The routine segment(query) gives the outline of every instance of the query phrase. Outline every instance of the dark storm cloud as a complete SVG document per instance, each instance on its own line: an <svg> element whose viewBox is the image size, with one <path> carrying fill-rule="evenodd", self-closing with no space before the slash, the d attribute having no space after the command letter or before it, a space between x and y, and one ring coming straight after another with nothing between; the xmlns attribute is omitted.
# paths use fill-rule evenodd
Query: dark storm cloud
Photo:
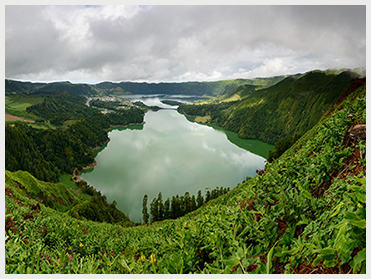
<svg viewBox="0 0 371 279"><path fill-rule="evenodd" d="M6 6L5 12L6 16L5 30L6 78L37 80L64 80L94 82L105 80L181 81L186 80L210 80L234 78L249 78L302 72L314 69L365 67L366 43L366 6L112 6L83 7L79 6Z"/></svg>

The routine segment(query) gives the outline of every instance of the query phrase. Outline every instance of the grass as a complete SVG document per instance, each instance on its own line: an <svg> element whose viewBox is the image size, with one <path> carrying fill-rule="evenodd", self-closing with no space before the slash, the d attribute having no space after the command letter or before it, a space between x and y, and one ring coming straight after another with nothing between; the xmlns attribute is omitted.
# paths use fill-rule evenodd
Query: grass
<svg viewBox="0 0 371 279"><path fill-rule="evenodd" d="M72 191L77 198L85 200L90 200L91 197L88 195L84 193L82 194L77 194L77 191L80 189L72 179L70 175L65 173L60 176L60 183L61 183L68 189L72 189Z"/></svg>
<svg viewBox="0 0 371 279"><path fill-rule="evenodd" d="M11 109L11 110L24 111L26 110L26 108L35 104L40 103L43 101L43 97L39 96L24 96L20 94L15 94L17 95L7 96L5 98L5 107Z"/></svg>
<svg viewBox="0 0 371 279"><path fill-rule="evenodd" d="M200 123L206 123L210 121L211 117L209 115L207 116L202 116L204 117L199 116L195 116L197 117L194 119L195 122Z"/></svg>

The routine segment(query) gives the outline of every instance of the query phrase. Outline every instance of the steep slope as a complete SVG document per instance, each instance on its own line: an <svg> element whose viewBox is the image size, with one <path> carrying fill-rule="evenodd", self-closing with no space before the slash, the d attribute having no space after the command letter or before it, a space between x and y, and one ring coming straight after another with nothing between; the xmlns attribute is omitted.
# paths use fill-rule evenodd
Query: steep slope
<svg viewBox="0 0 371 279"><path fill-rule="evenodd" d="M150 225L128 228L116 225L77 220L43 205L38 209L35 200L24 197L8 178L6 182L6 220L5 263L6 273L222 273L366 273L366 193L365 183L366 161L365 123L366 119L366 85L351 94L291 147L278 160L268 164L262 173L195 211L179 219L154 223Z"/></svg>
<svg viewBox="0 0 371 279"><path fill-rule="evenodd" d="M188 115L198 115L203 116L210 114L210 122L214 123L226 129L237 133L241 138L258 139L269 144L273 144L282 138L288 137L298 133L303 134L314 126L325 112L334 104L340 95L349 85L355 74L350 72L344 72L338 75L329 74L319 71L312 71L303 75L298 78L291 76L268 88L254 92L249 88L236 92L241 98L235 102L215 104L197 105L181 105L178 110Z"/></svg>

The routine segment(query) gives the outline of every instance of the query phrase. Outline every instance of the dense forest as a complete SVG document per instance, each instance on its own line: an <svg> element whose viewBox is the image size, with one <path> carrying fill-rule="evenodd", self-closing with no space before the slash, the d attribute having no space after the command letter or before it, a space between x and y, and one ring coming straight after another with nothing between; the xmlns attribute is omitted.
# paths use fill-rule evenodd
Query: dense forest
<svg viewBox="0 0 371 279"><path fill-rule="evenodd" d="M163 202L162 195L160 191L156 199L155 197L150 204L150 209L148 213L147 201L148 203L148 196L144 195L142 207L143 218L143 222L146 223L160 221L167 219L175 219L185 215L197 209L209 201L215 199L220 196L226 194L229 190L229 188L217 187L215 189L206 191L205 196L201 196L203 195L200 189L197 193L197 199L194 195L190 196L189 192L187 192L182 196L177 195L167 199Z"/></svg>

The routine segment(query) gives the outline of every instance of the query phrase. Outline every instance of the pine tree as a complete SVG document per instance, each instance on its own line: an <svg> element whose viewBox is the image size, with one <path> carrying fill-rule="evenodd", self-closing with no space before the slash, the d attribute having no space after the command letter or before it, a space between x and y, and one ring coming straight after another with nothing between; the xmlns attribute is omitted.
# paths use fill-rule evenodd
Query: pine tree
<svg viewBox="0 0 371 279"><path fill-rule="evenodd" d="M174 196L172 196L171 202L170 217L170 218L174 219L178 216L176 216L177 208L177 204L176 197Z"/></svg>
<svg viewBox="0 0 371 279"><path fill-rule="evenodd" d="M211 195L209 190L207 190L205 198L205 203L206 203L211 199Z"/></svg>
<svg viewBox="0 0 371 279"><path fill-rule="evenodd" d="M171 217L170 214L170 198L167 198L165 202L164 203L164 219L169 219Z"/></svg>
<svg viewBox="0 0 371 279"><path fill-rule="evenodd" d="M158 203L156 198L154 198L151 203L150 206L151 222L151 223L159 220L158 217Z"/></svg>
<svg viewBox="0 0 371 279"><path fill-rule="evenodd" d="M149 216L147 206L148 198L147 194L145 194L143 200L143 210L142 208L143 219L144 223L148 223L149 219Z"/></svg>
<svg viewBox="0 0 371 279"><path fill-rule="evenodd" d="M162 199L162 195L161 192L159 192L157 200L158 212L158 221L162 221L164 218L164 207Z"/></svg>
<svg viewBox="0 0 371 279"><path fill-rule="evenodd" d="M197 201L196 199L197 203L197 208L201 207L202 206L204 202L204 198L203 198L201 190L199 190L197 194Z"/></svg>
<svg viewBox="0 0 371 279"><path fill-rule="evenodd" d="M196 200L194 195L192 195L191 202L191 211L193 211L197 209Z"/></svg>
<svg viewBox="0 0 371 279"><path fill-rule="evenodd" d="M191 200L189 192L186 192L184 196L184 209L185 213L183 214L186 214L190 212L191 210Z"/></svg>
<svg viewBox="0 0 371 279"><path fill-rule="evenodd" d="M186 209L184 196L180 196L179 201L179 210L177 218L178 217L185 215L186 212L185 211Z"/></svg>

